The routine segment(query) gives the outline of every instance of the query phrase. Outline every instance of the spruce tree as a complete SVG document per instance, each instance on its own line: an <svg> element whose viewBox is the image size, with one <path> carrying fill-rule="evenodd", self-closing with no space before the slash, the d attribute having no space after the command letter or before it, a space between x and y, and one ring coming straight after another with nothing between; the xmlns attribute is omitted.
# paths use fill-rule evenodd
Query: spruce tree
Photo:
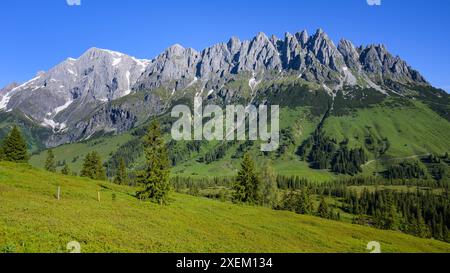
<svg viewBox="0 0 450 273"><path fill-rule="evenodd" d="M274 171L270 163L266 162L263 167L261 174L261 183L259 189L258 197L260 198L260 203L265 206L273 207L277 201L277 185L276 176Z"/></svg>
<svg viewBox="0 0 450 273"><path fill-rule="evenodd" d="M95 151L91 152L93 153L88 153L85 158L83 165L82 170L80 175L83 177L87 177L96 180L105 180L107 179L106 174L106 172L102 164L102 162L99 154Z"/></svg>
<svg viewBox="0 0 450 273"><path fill-rule="evenodd" d="M47 158L45 164L45 170L49 171L50 172L56 172L56 170L55 157L53 152L50 148L47 153Z"/></svg>
<svg viewBox="0 0 450 273"><path fill-rule="evenodd" d="M127 180L127 176L125 160L122 158L121 157L119 164L118 170L117 171L116 176L114 180L114 183L121 184L125 184Z"/></svg>
<svg viewBox="0 0 450 273"><path fill-rule="evenodd" d="M83 163L82 169L80 175L82 177L87 177L92 178L94 175L94 170L92 160L91 153L88 153L85 157Z"/></svg>
<svg viewBox="0 0 450 273"><path fill-rule="evenodd" d="M331 217L330 211L328 205L325 200L326 199L322 197L318 208L317 213L318 216L323 218L327 218L327 219Z"/></svg>
<svg viewBox="0 0 450 273"><path fill-rule="evenodd" d="M246 153L241 164L241 169L238 173L234 187L234 201L246 203L258 203L258 189L260 181L257 175L256 175L254 163L249 153Z"/></svg>
<svg viewBox="0 0 450 273"><path fill-rule="evenodd" d="M100 156L97 152L93 151L91 156L92 156L94 164L95 174L95 178L93 179L100 180L105 180L107 179L106 172L105 167L104 169L103 163Z"/></svg>
<svg viewBox="0 0 450 273"><path fill-rule="evenodd" d="M417 206L416 212L415 229L415 235L422 238L425 238L429 236L429 230L422 215L422 212L420 206Z"/></svg>
<svg viewBox="0 0 450 273"><path fill-rule="evenodd" d="M5 160L5 156L3 150L3 140L0 144L0 161L4 161Z"/></svg>
<svg viewBox="0 0 450 273"><path fill-rule="evenodd" d="M69 175L71 171L67 163L65 163L61 171L61 174L65 175Z"/></svg>
<svg viewBox="0 0 450 273"><path fill-rule="evenodd" d="M170 188L170 183L169 179L170 171L170 164L167 150L159 124L155 119L151 124L149 129L143 140L144 151L146 158L146 163L145 170L139 173L138 178L138 183L142 185L143 189L137 193L137 197L141 199L148 199L161 204L167 203L168 195Z"/></svg>
<svg viewBox="0 0 450 273"><path fill-rule="evenodd" d="M386 210L384 220L386 230L387 229L395 230L399 228L399 223L400 221L394 201L392 194L391 193L388 197L386 205Z"/></svg>
<svg viewBox="0 0 450 273"><path fill-rule="evenodd" d="M24 163L28 162L29 158L27 147L26 143L20 131L15 125L9 134L3 142L1 150L3 155L2 158L3 160L8 161L19 163Z"/></svg>
<svg viewBox="0 0 450 273"><path fill-rule="evenodd" d="M307 187L304 187L301 191L299 198L299 203L297 207L297 211L296 212L300 214L312 214L313 212L313 204L309 191Z"/></svg>

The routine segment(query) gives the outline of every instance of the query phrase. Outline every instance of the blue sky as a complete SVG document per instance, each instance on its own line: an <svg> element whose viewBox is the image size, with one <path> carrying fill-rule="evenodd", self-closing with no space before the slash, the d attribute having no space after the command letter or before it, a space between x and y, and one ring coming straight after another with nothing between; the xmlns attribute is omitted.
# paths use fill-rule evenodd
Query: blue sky
<svg viewBox="0 0 450 273"><path fill-rule="evenodd" d="M152 58L174 43L200 50L215 43L226 41L233 35L247 40L260 31L282 37L286 31L293 33L306 28L311 34L318 28L323 28L336 43L341 38L349 39L356 44L384 43L393 54L399 55L420 72L432 83L436 86L450 90L450 1L446 0L421 1L415 0L381 0L381 6L369 6L365 0L279 0L275 1L237 0L218 1L194 0L177 1L147 0L81 0L81 6L69 6L65 0L6 0L1 2L0 23L0 87L14 81L22 82L34 77L37 71L47 70L68 57L77 57L92 46L120 51L141 58Z"/></svg>

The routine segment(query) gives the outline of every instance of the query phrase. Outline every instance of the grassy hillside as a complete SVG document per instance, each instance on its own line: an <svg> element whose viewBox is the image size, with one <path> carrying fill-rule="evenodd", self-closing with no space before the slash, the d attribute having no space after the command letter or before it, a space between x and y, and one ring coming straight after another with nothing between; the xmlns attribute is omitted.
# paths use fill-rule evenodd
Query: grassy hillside
<svg viewBox="0 0 450 273"><path fill-rule="evenodd" d="M0 162L0 252L66 252L66 243L75 240L81 243L83 252L367 252L366 246L369 241L379 241L383 252L450 252L450 244L432 240L421 239L393 231L383 231L370 228L258 207L243 206L177 194L171 194L171 205L161 206L137 200L133 197L133 188L81 178L60 176L35 169L31 166ZM56 200L55 196L58 185L62 190L61 200ZM101 203L97 199L97 192L101 192Z"/></svg>
<svg viewBox="0 0 450 273"><path fill-rule="evenodd" d="M442 154L448 151L450 144L450 123L419 101L403 104L387 103L369 108L359 109L351 114L343 116L332 116L327 119L325 123L324 128L328 135L341 141L347 138L352 146L359 146L364 145L364 140L366 136L371 135L376 139L388 138L390 147L386 154L390 157L406 157L414 155L422 155L428 153L435 153Z"/></svg>
<svg viewBox="0 0 450 273"><path fill-rule="evenodd" d="M61 163L65 160L69 165L72 171L79 173L82 167L83 161L86 155L92 151L97 151L104 160L108 159L114 151L116 151L120 146L133 138L133 137L128 133L115 136L106 136L68 145L63 145L53 149L56 161ZM30 164L39 168L44 168L47 150L31 156Z"/></svg>
<svg viewBox="0 0 450 273"><path fill-rule="evenodd" d="M370 163L363 167L364 173L369 175L376 171L384 171L387 163L394 159L416 158L429 153L442 154L449 152L450 142L450 123L420 101L398 99L387 99L380 103L364 107L346 109L345 114L332 114L325 120L323 128L327 135L339 142L345 139L349 140L349 146L366 148ZM277 151L264 156L259 149L259 142L248 148L258 163L262 163L266 159L270 158L277 173L281 175L306 177L313 181L327 181L339 176L326 170L317 170L309 168L308 163L300 160L296 153L298 148L311 134L320 122L321 116L312 115L312 110L308 107L283 107L280 114L280 124L282 143L285 147L283 154L279 155ZM199 162L199 158L209 152L214 152L219 143L203 143L199 152L191 153L185 149L186 143L175 144L184 158L173 169L172 174L178 176L207 177L219 176L223 177L236 175L242 155L236 156L236 152L242 142L230 145L222 157L210 163ZM120 147L137 137L128 133L123 135L102 137L80 143L64 145L54 149L57 161L66 160L72 170L80 171L83 159L86 153L95 150L99 152L106 163ZM389 144L389 148L383 156L376 158L367 149L365 142L367 136L371 136L374 141L386 140ZM45 151L32 157L30 163L34 166L42 168L46 157ZM127 166L131 169L144 163L142 154ZM283 130L289 130L292 136L292 143L284 140ZM141 127L137 132L145 132Z"/></svg>

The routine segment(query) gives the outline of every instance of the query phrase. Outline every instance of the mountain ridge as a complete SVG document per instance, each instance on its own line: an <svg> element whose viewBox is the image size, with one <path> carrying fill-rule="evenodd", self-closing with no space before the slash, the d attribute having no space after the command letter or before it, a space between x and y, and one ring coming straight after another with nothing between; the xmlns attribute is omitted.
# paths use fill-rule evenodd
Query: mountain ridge
<svg viewBox="0 0 450 273"><path fill-rule="evenodd" d="M130 129L154 115L161 114L175 97L184 97L187 90L194 90L193 93L225 103L238 100L244 96L254 98L261 83L268 82L282 78L295 78L302 81L312 83L332 97L336 96L337 92L348 88L370 88L380 92L387 96L391 94L403 96L411 94L408 85L429 87L431 86L419 72L415 70L399 57L389 53L384 45L371 45L355 47L351 41L341 39L337 47L322 29L318 29L313 35L309 35L305 30L294 34L286 33L284 39L280 39L275 36L268 37L265 33L261 32L251 39L242 41L238 38L232 37L225 43L219 43L199 51L176 44L171 46L152 60L139 59L116 51L91 47L77 59L69 58L46 72L39 73L36 77L21 85L0 93L0 112L18 111L41 126L48 128L53 132L51 139L46 139L46 145L51 147L88 138L94 134L102 131L119 133ZM130 95L146 93L138 99ZM117 105L117 100L123 101L122 105Z"/></svg>

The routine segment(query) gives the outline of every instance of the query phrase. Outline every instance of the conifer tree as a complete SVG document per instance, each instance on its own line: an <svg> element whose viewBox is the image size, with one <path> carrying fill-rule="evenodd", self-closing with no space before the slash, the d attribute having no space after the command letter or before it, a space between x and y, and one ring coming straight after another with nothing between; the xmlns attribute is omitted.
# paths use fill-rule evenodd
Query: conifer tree
<svg viewBox="0 0 450 273"><path fill-rule="evenodd" d="M88 177L95 180L106 180L106 172L102 164L102 162L99 154L95 151L91 152L93 153L88 153L86 156L84 161L82 170L80 175L83 177Z"/></svg>
<svg viewBox="0 0 450 273"><path fill-rule="evenodd" d="M416 212L417 216L416 215L415 226L415 235L422 238L425 238L429 236L429 230L422 215L421 209L418 205Z"/></svg>
<svg viewBox="0 0 450 273"><path fill-rule="evenodd" d="M87 153L85 157L83 163L82 169L80 173L80 176L83 177L88 177L92 178L94 173L94 171L91 157L91 153Z"/></svg>
<svg viewBox="0 0 450 273"><path fill-rule="evenodd" d="M137 193L137 197L141 199L148 199L161 204L167 203L168 195L170 188L170 183L169 179L170 171L170 163L167 150L159 123L154 120L151 124L149 129L143 140L144 151L146 158L146 165L145 170L139 173L138 178L138 183L142 185L143 189Z"/></svg>
<svg viewBox="0 0 450 273"><path fill-rule="evenodd" d="M29 158L27 147L26 143L20 131L17 126L14 126L10 133L5 139L2 144L1 150L2 154L2 160L20 163L24 163L28 162Z"/></svg>
<svg viewBox="0 0 450 273"><path fill-rule="evenodd" d="M331 218L331 216L330 211L328 205L323 197L322 197L317 211L317 215L320 217L325 218Z"/></svg>
<svg viewBox="0 0 450 273"><path fill-rule="evenodd" d="M69 175L71 172L71 171L67 163L65 163L61 171L61 174L65 175Z"/></svg>
<svg viewBox="0 0 450 273"><path fill-rule="evenodd" d="M256 175L254 163L249 153L246 153L241 164L241 169L238 173L236 181L233 187L235 191L234 196L234 200L238 202L249 203L258 203L258 189L260 181L257 175Z"/></svg>
<svg viewBox="0 0 450 273"><path fill-rule="evenodd" d="M121 157L119 164L118 170L117 171L116 176L114 180L114 183L120 184L124 184L127 182L127 178L126 165L125 160L122 158Z"/></svg>
<svg viewBox="0 0 450 273"><path fill-rule="evenodd" d="M45 170L51 172L56 172L56 170L55 157L53 152L50 148L47 153L47 158L45 164Z"/></svg>
<svg viewBox="0 0 450 273"><path fill-rule="evenodd" d="M270 163L266 162L263 166L261 174L261 181L258 196L262 205L272 207L276 204L277 200L277 185L276 176L274 171Z"/></svg>
<svg viewBox="0 0 450 273"><path fill-rule="evenodd" d="M0 161L4 161L5 160L5 156L3 150L3 142L5 141L1 141L0 144Z"/></svg>
<svg viewBox="0 0 450 273"><path fill-rule="evenodd" d="M398 229L400 220L398 216L397 211L392 195L389 195L387 201L387 208L385 213L386 215L384 220L386 229L390 229L394 230Z"/></svg>
<svg viewBox="0 0 450 273"><path fill-rule="evenodd" d="M313 212L313 204L309 191L307 187L304 187L301 191L299 199L299 201L297 213L302 214L312 214Z"/></svg>

